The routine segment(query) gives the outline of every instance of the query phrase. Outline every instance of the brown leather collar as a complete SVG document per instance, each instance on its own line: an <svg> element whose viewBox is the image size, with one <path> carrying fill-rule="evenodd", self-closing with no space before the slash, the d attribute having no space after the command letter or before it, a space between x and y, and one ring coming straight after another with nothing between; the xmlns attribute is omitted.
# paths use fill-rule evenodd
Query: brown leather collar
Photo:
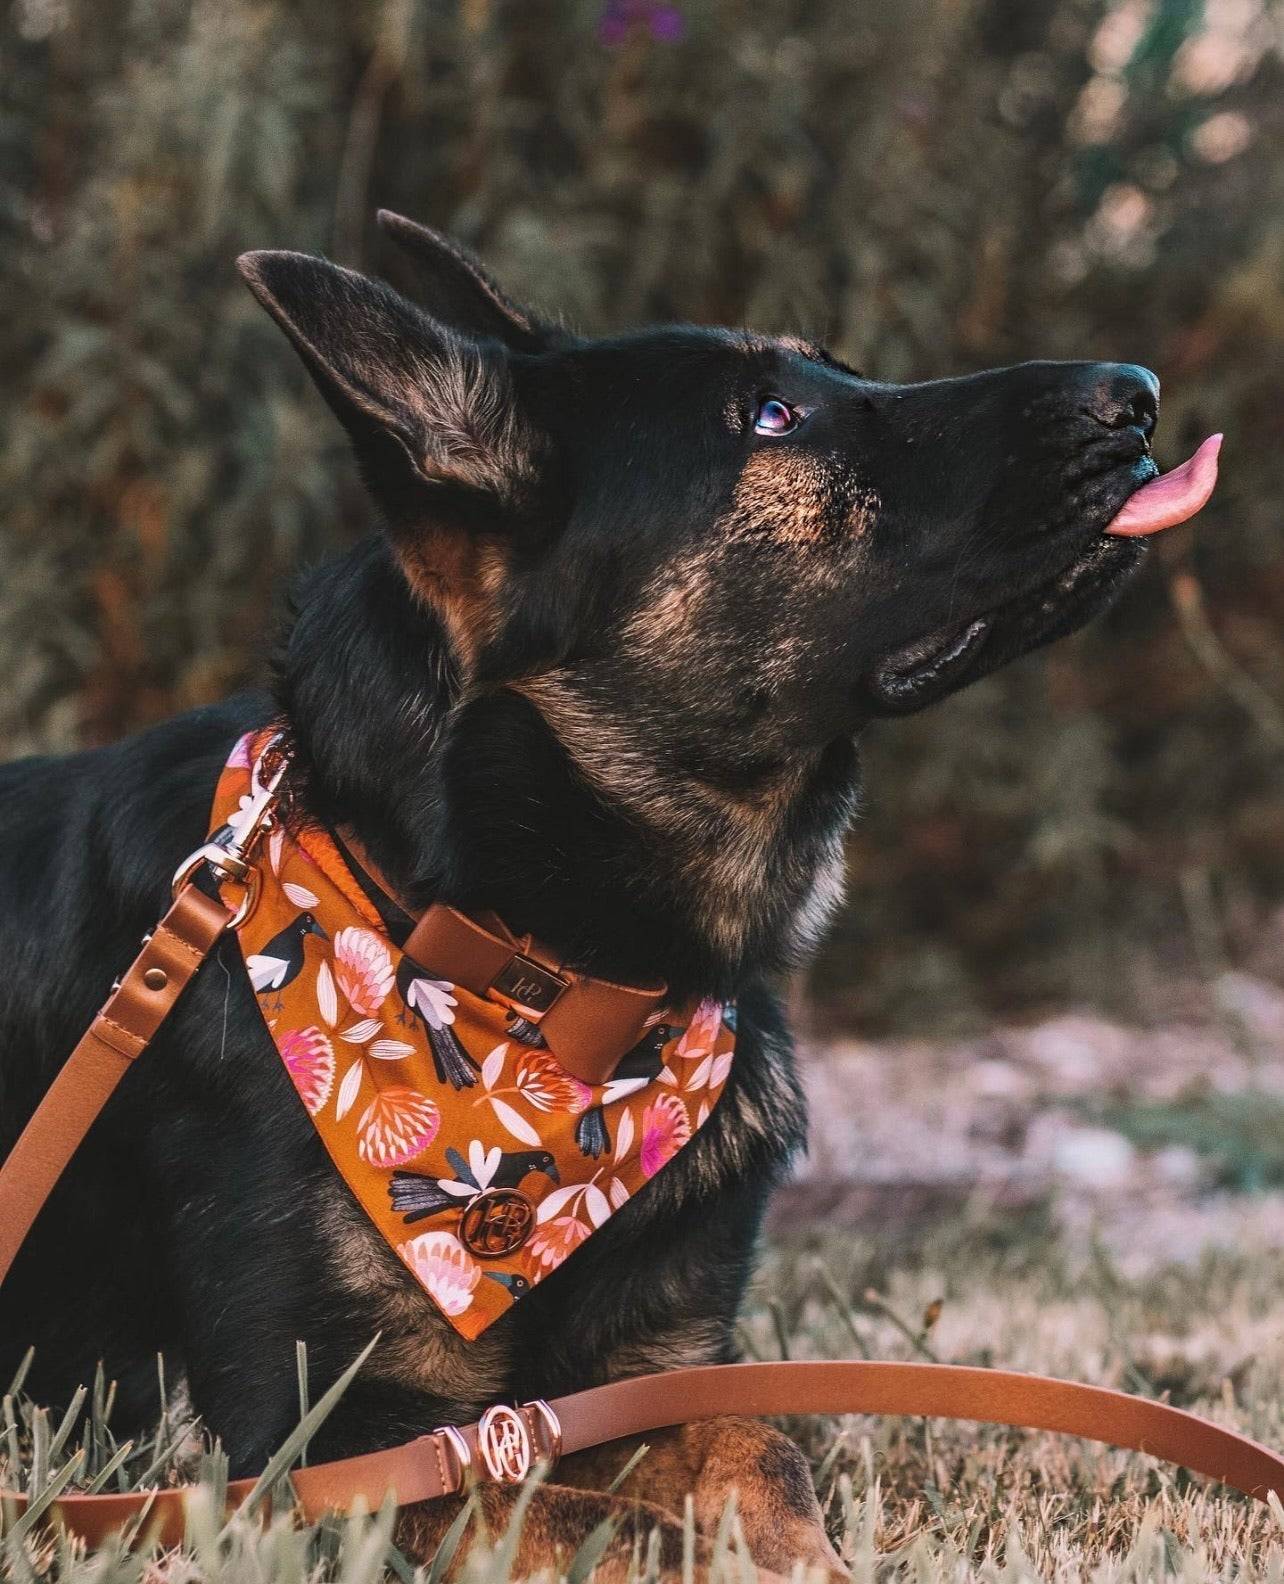
<svg viewBox="0 0 1284 1584"><path fill-rule="evenodd" d="M529 935L517 937L492 913L477 919L438 902L421 916L401 949L423 969L476 994L500 1001L539 1030L553 1055L567 1071L589 1085L607 1083L623 1055L639 1042L649 1022L668 1004L666 984L630 986L570 971L556 954ZM342 831L343 844L377 884L413 917L349 830Z"/></svg>

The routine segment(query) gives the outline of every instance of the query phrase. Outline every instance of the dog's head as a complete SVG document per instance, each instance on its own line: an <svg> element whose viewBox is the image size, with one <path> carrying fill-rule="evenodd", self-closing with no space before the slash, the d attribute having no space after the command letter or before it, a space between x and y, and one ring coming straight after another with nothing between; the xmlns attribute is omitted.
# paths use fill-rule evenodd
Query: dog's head
<svg viewBox="0 0 1284 1584"><path fill-rule="evenodd" d="M867 378L807 342L706 328L659 328L607 339L583 340L514 306L461 249L410 222L383 215L383 225L419 261L424 309L381 284L314 258L274 252L245 255L240 266L256 296L286 330L351 437L410 587L442 617L470 690L517 689L535 704L592 781L676 829L688 813L672 793L681 782L761 820L786 807L801 776L871 716L911 712L1082 624L1108 602L1143 555L1136 533L1197 509L1212 458L1150 486L1158 382L1138 366L1092 363L1031 363L960 378L897 386ZM1131 496L1167 491L1127 534L1106 532ZM667 774L648 778L646 760L660 756Z"/></svg>

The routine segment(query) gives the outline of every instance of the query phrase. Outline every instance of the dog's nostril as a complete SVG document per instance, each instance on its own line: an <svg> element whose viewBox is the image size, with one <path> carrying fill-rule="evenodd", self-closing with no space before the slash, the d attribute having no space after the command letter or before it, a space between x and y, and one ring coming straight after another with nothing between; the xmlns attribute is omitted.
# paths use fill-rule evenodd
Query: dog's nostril
<svg viewBox="0 0 1284 1584"><path fill-rule="evenodd" d="M1150 371L1136 365L1095 365L1092 370L1080 411L1110 429L1135 429L1147 443L1156 426L1158 403L1158 381Z"/></svg>
<svg viewBox="0 0 1284 1584"><path fill-rule="evenodd" d="M1110 423L1110 427L1119 428L1134 427L1141 431L1144 438L1149 439L1155 427L1157 418L1157 405L1153 395L1148 392L1139 392L1124 406Z"/></svg>

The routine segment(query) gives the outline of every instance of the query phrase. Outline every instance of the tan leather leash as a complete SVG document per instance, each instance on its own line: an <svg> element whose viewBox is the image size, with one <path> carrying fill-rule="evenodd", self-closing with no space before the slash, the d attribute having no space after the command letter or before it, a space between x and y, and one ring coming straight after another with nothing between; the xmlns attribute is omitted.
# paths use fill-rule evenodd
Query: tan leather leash
<svg viewBox="0 0 1284 1584"><path fill-rule="evenodd" d="M378 1507L391 1496L398 1506L458 1493L476 1476L516 1484L537 1464L626 1436L729 1413L753 1416L854 1413L935 1416L1071 1434L1171 1461L1264 1501L1272 1491L1284 1501L1284 1459L1264 1446L1187 1411L1113 1390L1000 1370L930 1364L857 1361L792 1361L700 1367L623 1380L554 1400L490 1407L475 1426L445 1427L388 1450L296 1470L290 1478L304 1516ZM255 795L226 843L201 847L181 865L174 880L174 900L66 1062L0 1169L0 1282L4 1279L32 1223L94 1120L134 1061L144 1050L225 929L240 924L254 906L259 879L249 856L271 821L282 768ZM182 1542L188 1486L124 1494L63 1496L50 1506L50 1517L93 1544L137 1518L166 1545ZM244 888L234 909L198 890L192 876L206 865L220 881ZM0 1489L2 1511L16 1516L28 1508L25 1494ZM246 1499L255 1483L248 1479L228 1485L229 1508Z"/></svg>
<svg viewBox="0 0 1284 1584"><path fill-rule="evenodd" d="M1071 1434L1171 1461L1263 1500L1272 1491L1284 1500L1284 1460L1261 1445L1184 1410L1112 1390L1008 1371L948 1365L859 1361L788 1361L701 1367L637 1377L541 1403L491 1409L476 1426L442 1429L390 1449L295 1470L290 1477L301 1513L308 1520L361 1507L374 1512L390 1496L398 1506L459 1493L474 1474L514 1483L538 1463L626 1436L730 1413L753 1416L845 1413L932 1416ZM169 1546L183 1540L187 1486L151 1492L63 1497L52 1506L50 1516L93 1545L145 1513L144 1527ZM227 1486L229 1510L245 1499L255 1483L247 1478ZM0 1492L21 1513L27 1499L15 1493Z"/></svg>

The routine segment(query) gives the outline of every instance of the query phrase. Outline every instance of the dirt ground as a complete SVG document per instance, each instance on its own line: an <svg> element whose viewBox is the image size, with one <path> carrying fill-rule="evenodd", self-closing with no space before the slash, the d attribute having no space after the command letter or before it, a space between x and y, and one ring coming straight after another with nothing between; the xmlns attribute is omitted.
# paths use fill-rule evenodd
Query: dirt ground
<svg viewBox="0 0 1284 1584"><path fill-rule="evenodd" d="M1284 989L1266 977L1227 973L1212 983L1200 1016L1181 1016L1159 1027L1130 1028L1090 1013L1068 1014L966 1040L869 1043L851 1039L804 1043L803 1058L812 1111L811 1152L774 1206L776 1227L818 1218L831 1226L921 1229L970 1208L1002 1217L1044 1213L1071 1248L1099 1240L1127 1274L1140 1275L1155 1264L1195 1260L1205 1249L1251 1243L1265 1250L1284 1250Z"/></svg>

